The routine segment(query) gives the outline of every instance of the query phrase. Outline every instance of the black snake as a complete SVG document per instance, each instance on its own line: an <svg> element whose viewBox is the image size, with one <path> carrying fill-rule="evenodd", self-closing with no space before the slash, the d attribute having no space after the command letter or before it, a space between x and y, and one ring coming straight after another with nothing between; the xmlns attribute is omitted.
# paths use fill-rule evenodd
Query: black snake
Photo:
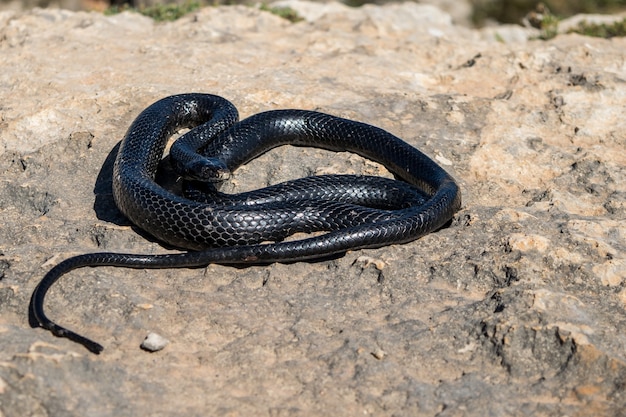
<svg viewBox="0 0 626 417"><path fill-rule="evenodd" d="M183 94L164 98L145 109L132 124L120 145L113 173L113 194L119 210L135 224L163 242L190 250L184 253L157 255L106 253L85 254L66 259L48 272L33 292L29 310L31 325L44 327L57 336L69 338L95 353L102 352L102 346L54 323L44 313L43 305L46 292L63 274L83 266L115 266L133 268L171 268L204 266L211 263L232 264L283 262L307 260L338 254L351 250L409 242L443 226L461 206L461 193L453 178L426 155L395 136L377 127L317 112L300 110L278 110L261 113L239 122L236 108L224 98L207 94ZM364 176L322 176L305 178L238 195L226 195L213 190L210 182L226 179L233 170L270 149L284 144L316 147L336 151L350 151L384 165L398 180ZM170 135L183 128L192 128L173 145L170 154L178 171L191 179L188 194L184 196L175 195L155 182L155 174ZM326 232L300 240L283 240L296 232Z"/></svg>

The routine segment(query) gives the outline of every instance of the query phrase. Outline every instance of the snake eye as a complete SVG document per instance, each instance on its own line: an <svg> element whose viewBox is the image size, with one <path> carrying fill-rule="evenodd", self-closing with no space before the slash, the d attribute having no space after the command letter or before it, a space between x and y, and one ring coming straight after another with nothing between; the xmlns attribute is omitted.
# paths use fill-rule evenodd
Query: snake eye
<svg viewBox="0 0 626 417"><path fill-rule="evenodd" d="M202 180L209 182L220 182L228 180L230 178L231 174L230 170L224 168L212 166L204 166L202 172Z"/></svg>
<svg viewBox="0 0 626 417"><path fill-rule="evenodd" d="M204 182L221 182L229 179L231 174L230 170L226 166L221 160L213 158L201 158L186 166L184 170L186 179L189 179Z"/></svg>

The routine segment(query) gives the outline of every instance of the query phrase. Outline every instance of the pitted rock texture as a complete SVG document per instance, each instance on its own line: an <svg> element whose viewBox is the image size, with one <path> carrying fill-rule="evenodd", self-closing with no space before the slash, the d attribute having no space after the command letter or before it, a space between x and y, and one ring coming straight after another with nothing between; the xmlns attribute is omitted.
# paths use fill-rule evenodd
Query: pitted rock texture
<svg viewBox="0 0 626 417"><path fill-rule="evenodd" d="M350 9L340 4L288 3L306 18L295 25L267 12L243 6L206 8L173 23L160 24L128 12L108 17L95 13L42 10L0 13L0 215L0 416L247 415L268 416L374 415L379 416L624 415L626 375L626 242L625 237L626 185L626 40L563 35L546 42L532 39L533 31L507 26L478 30L455 26L448 15L431 6L408 3ZM45 305L51 318L102 343L106 350L98 357L69 341L28 326L27 307L31 291L50 267L73 254L100 251L159 253L173 252L131 226L116 209L111 196L111 166L117 144L134 118L149 104L167 95L196 91L222 95L235 103L243 117L265 110L284 108L317 110L383 127L432 156L461 182L464 205L448 227L410 244L354 252L326 261L237 268L215 265L199 269L166 270L82 269L65 276L51 291ZM239 169L225 191L247 190L302 176L329 173L386 174L378 165L349 154L283 147ZM165 348L152 354L139 348L146 335L153 332L169 340Z"/></svg>

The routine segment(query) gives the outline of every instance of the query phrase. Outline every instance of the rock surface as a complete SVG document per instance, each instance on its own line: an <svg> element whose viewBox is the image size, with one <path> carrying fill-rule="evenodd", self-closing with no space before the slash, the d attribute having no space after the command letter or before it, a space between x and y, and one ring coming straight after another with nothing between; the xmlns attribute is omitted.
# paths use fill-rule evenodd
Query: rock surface
<svg viewBox="0 0 626 417"><path fill-rule="evenodd" d="M173 415L288 416L345 415L407 416L564 415L624 415L626 375L626 241L624 224L626 205L626 40L561 35L548 42L530 40L528 32L508 27L478 31L452 25L450 16L430 6L407 3L351 9L335 4L290 3L307 18L296 25L266 12L244 6L207 8L173 23L158 24L131 12L109 17L93 13L46 10L0 13L0 214L0 416L74 416ZM110 192L112 151L140 110L163 96L190 91L217 93L235 102L243 116L275 108L315 109L381 126L428 153L460 180L465 202L450 226L407 245L352 252L335 260L238 269L214 265L201 269L145 271L108 268L81 269L68 275L48 294L47 311L52 318L104 344L105 352L96 357L74 343L29 326L26 312L30 293L46 271L70 255L98 251L157 253L170 251L133 229L115 208ZM238 171L228 190L249 189L295 177L331 172L380 173L382 168L354 156L287 147L271 152ZM138 347L148 331L157 333L171 341L163 350L149 354Z"/></svg>

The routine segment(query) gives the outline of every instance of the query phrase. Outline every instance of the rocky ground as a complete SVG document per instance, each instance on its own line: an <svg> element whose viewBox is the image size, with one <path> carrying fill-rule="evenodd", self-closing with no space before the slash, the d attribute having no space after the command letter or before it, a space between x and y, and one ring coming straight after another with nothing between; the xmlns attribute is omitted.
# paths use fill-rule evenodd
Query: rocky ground
<svg viewBox="0 0 626 417"><path fill-rule="evenodd" d="M560 35L549 41L532 40L533 31L510 26L473 30L453 25L448 15L430 6L411 4L346 8L337 4L289 3L306 19L295 24L267 12L243 6L206 8L173 23L159 24L130 12L108 17L95 13L42 10L0 13L0 214L0 416L250 416L374 415L379 416L543 416L624 415L626 376L626 241L624 224L626 205L626 40ZM104 344L101 356L28 324L27 307L31 292L48 269L70 255L99 251L158 253L171 251L136 231L115 208L110 191L112 151L141 109L167 95L191 91L211 92L233 100L243 116L278 108L315 109L381 126L428 153L461 182L464 204L450 226L410 244L352 252L330 261L237 268L213 265L198 269L148 271L99 268L78 270L65 277L49 294L46 307L52 318ZM379 174L381 167L351 155L287 147L272 152L239 170L228 190L251 189L295 177L332 172ZM150 331L170 340L160 352L148 353L139 346Z"/></svg>

